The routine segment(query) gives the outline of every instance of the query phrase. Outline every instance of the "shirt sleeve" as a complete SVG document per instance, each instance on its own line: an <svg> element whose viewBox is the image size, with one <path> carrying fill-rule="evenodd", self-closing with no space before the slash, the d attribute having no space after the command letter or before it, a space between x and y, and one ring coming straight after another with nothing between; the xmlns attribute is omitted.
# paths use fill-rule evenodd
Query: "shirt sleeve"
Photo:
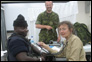
<svg viewBox="0 0 92 62"><path fill-rule="evenodd" d="M79 58L81 50L81 46L82 47L79 39L75 39L72 44L71 47L70 54L69 52L70 56L68 59L70 60L68 61L79 61L80 58Z"/></svg>
<svg viewBox="0 0 92 62"><path fill-rule="evenodd" d="M36 24L41 24L41 20L42 20L41 14L38 15L35 25Z"/></svg>
<svg viewBox="0 0 92 62"><path fill-rule="evenodd" d="M59 21L59 16L57 14L57 27L58 27L60 20Z"/></svg>
<svg viewBox="0 0 92 62"><path fill-rule="evenodd" d="M25 41L21 39L17 39L15 40L10 42L9 47L10 53L15 56L19 53L22 52L28 52L28 49L24 42L22 41Z"/></svg>
<svg viewBox="0 0 92 62"><path fill-rule="evenodd" d="M48 46L47 50L52 53L58 53L58 51L56 50L54 50L49 47ZM60 57L65 57L64 53L64 49L62 52L62 53L56 55L54 56L60 58L58 57L62 58ZM61 47L60 52L62 49Z"/></svg>

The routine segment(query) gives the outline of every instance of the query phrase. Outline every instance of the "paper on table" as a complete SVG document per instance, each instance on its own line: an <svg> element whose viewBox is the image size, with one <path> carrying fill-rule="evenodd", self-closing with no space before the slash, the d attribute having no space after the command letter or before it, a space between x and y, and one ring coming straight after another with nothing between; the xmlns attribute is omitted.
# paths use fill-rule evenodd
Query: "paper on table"
<svg viewBox="0 0 92 62"><path fill-rule="evenodd" d="M87 45L83 46L83 47L86 53L87 52L91 52L91 45ZM60 51L61 47L51 46L49 47L52 48L54 50Z"/></svg>
<svg viewBox="0 0 92 62"><path fill-rule="evenodd" d="M48 46L54 50L60 51L60 48L55 46Z"/></svg>
<svg viewBox="0 0 92 62"><path fill-rule="evenodd" d="M87 52L91 52L91 45L87 45L83 46L83 47L86 53Z"/></svg>

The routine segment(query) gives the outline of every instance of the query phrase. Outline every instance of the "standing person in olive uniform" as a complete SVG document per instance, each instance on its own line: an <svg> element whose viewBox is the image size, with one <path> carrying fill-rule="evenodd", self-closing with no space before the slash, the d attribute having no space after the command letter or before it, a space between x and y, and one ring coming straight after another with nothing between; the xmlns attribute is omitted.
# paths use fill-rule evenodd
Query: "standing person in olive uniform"
<svg viewBox="0 0 92 62"><path fill-rule="evenodd" d="M62 49L62 47L60 51L62 51L61 53L60 53L54 56L59 57L66 57L67 59L67 61L86 61L86 57L85 52L83 48L83 44L79 37L77 37L77 36L73 34L73 25L68 21L64 21L60 23L58 27L59 32L62 36L63 37L67 39L64 41L64 45L66 45L63 49L63 51ZM51 49L49 46L42 42L39 42L39 44L50 52L53 53L57 53L58 51Z"/></svg>
<svg viewBox="0 0 92 62"><path fill-rule="evenodd" d="M59 35L57 40L57 34L56 29L59 22L59 19L58 14L52 11L53 2L51 1L47 1L45 2L46 10L47 11L45 11L40 14L39 15L36 22L36 28L40 28L41 30L39 36L39 41L43 41L44 43L48 44L50 40L56 41L59 42L60 41L60 37Z"/></svg>

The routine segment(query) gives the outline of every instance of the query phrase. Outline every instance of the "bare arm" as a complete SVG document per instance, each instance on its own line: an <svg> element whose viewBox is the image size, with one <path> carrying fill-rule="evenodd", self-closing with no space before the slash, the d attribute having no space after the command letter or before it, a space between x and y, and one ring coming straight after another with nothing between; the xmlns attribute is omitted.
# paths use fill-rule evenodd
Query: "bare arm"
<svg viewBox="0 0 92 62"><path fill-rule="evenodd" d="M16 55L17 60L22 61L40 61L40 59L38 58L33 58L29 56L28 57L26 52L22 52ZM32 50L36 53L40 55L40 50L38 48L31 44L30 48L31 46L32 48ZM44 57L41 56L42 60L44 61L45 60Z"/></svg>
<svg viewBox="0 0 92 62"><path fill-rule="evenodd" d="M26 55L28 54L26 52L22 52L16 55L17 60L22 61L40 61L40 59L36 58L35 59Z"/></svg>
<svg viewBox="0 0 92 62"><path fill-rule="evenodd" d="M44 25L36 24L36 28L38 28L42 29L46 28L46 25Z"/></svg>
<svg viewBox="0 0 92 62"><path fill-rule="evenodd" d="M40 55L41 52L38 48L31 44L32 50L36 53Z"/></svg>
<svg viewBox="0 0 92 62"><path fill-rule="evenodd" d="M45 28L49 30L53 28L52 27L47 25L44 25L36 24L36 28L44 29Z"/></svg>

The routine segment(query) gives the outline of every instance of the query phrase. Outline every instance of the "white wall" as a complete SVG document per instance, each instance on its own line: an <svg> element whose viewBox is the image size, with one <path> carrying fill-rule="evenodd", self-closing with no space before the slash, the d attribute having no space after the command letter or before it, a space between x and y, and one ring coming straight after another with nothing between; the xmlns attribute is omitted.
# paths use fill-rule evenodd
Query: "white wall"
<svg viewBox="0 0 92 62"><path fill-rule="evenodd" d="M13 22L17 17L20 13L21 14L26 18L24 19L28 20L28 11L26 10L27 8L27 6L23 4L13 4L15 5L10 4L6 4L2 6L4 6L5 15L6 25L6 30L13 30Z"/></svg>
<svg viewBox="0 0 92 62"><path fill-rule="evenodd" d="M35 9L39 8L38 9L42 7L43 7L41 11L44 11L45 7L43 2L43 5L40 5L40 4L36 6L33 5L35 4L26 3L28 4L20 4L22 5L18 4L13 7L13 5L9 5L9 6L6 5L4 6L6 11L5 12L6 26L7 30L12 30L13 28L12 24L13 26L13 20L15 20L17 18L18 14L22 14L25 18L27 21L29 26L28 27L28 28L30 32L28 34L28 36L32 37L30 35L34 34L35 36L35 40L39 38L38 37L37 38L39 30L40 29L36 29L34 33L31 32L32 30L31 26L32 27L33 27L32 24L33 26L32 22L37 20L35 19L38 17L35 17L38 16L37 13L31 13L32 12L32 8L37 8ZM91 25L91 14L85 13L85 1L78 1L78 14L77 14L77 10L75 10L77 7L76 5L75 9L73 3L72 6L74 8L70 8L70 10L74 10L76 11L70 11L71 13L76 12L74 13L78 15L77 16L76 18L72 17L73 18L68 18L69 20L73 20L75 22L77 19L77 22L84 23L87 25L91 33L91 27L90 29ZM63 17L65 15L62 15L63 13L61 10L63 9L60 9L60 6L57 6L60 4L57 4L54 8L53 6L53 10L59 14L59 18L61 14ZM64 10L65 8L65 7L69 6L67 3L64 8L63 11L66 11ZM67 12L69 12L69 8L68 11L64 13L66 14L69 14ZM33 11L36 12L37 12L37 10ZM37 15L35 16L33 16L35 14ZM61 21L63 19L62 17ZM72 16L74 16L73 14ZM90 28L89 26L90 24ZM59 12L61 13L58 13Z"/></svg>
<svg viewBox="0 0 92 62"><path fill-rule="evenodd" d="M35 22L37 18L38 14L44 11L45 11L46 7L45 9L45 4L43 3L18 3L16 4L7 4L3 5L5 10L5 14L6 26L6 30L10 30L8 31L13 30L13 21L17 18L18 14L22 14L25 18L25 19L28 23L28 27L29 31L28 36L30 38L32 34L34 37L35 41L38 41L39 37L38 37L40 30L35 28L34 27ZM58 14L60 19L60 22L64 20L68 20L72 22L73 23L77 22L76 21L76 16L75 16L78 12L77 6L77 2L76 1L72 1L68 3L54 3L53 5L53 9L52 10Z"/></svg>
<svg viewBox="0 0 92 62"><path fill-rule="evenodd" d="M90 10L89 17L90 19L89 30L91 33L91 1L90 4Z"/></svg>
<svg viewBox="0 0 92 62"><path fill-rule="evenodd" d="M78 1L78 11L79 11L76 18L77 22L81 23L85 23L88 27L88 28L91 33L91 4L90 7L90 13L86 13L85 10L85 1Z"/></svg>

